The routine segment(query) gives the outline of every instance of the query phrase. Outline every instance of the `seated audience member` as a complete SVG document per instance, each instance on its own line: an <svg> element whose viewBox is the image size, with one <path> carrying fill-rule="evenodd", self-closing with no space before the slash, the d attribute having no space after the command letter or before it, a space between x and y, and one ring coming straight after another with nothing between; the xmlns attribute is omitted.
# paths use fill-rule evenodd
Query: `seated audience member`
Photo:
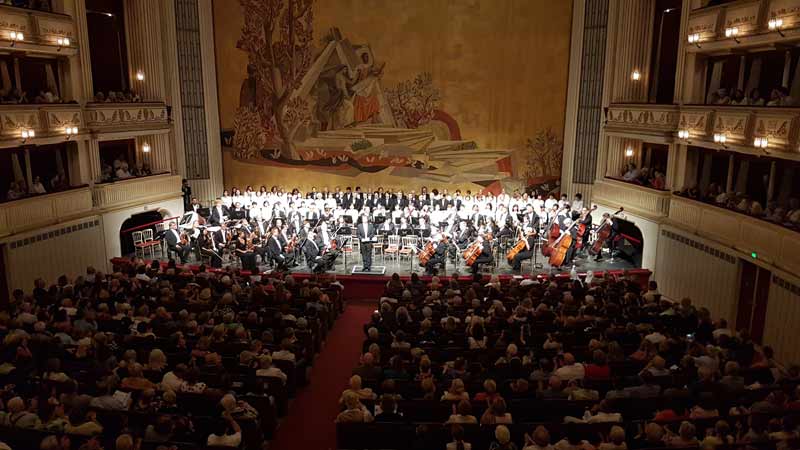
<svg viewBox="0 0 800 450"><path fill-rule="evenodd" d="M343 396L344 404L346 409L339 414L336 418L336 423L373 422L373 417L366 408L360 402L357 395L352 392L348 392Z"/></svg>
<svg viewBox="0 0 800 450"><path fill-rule="evenodd" d="M242 433L241 428L238 424L227 411L222 414L225 421L217 421L214 426L214 430L209 435L206 442L207 446L215 446L237 448L241 445L242 439Z"/></svg>

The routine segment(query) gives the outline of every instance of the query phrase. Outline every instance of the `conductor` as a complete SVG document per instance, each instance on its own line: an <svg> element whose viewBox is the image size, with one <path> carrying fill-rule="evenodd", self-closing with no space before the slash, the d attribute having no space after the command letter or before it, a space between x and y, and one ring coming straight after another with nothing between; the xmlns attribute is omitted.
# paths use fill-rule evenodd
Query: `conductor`
<svg viewBox="0 0 800 450"><path fill-rule="evenodd" d="M363 271L370 271L372 263L372 244L374 240L375 232L373 224L369 222L369 218L366 212L361 215L361 222L358 226L357 233L360 243L360 251L362 256L363 266Z"/></svg>

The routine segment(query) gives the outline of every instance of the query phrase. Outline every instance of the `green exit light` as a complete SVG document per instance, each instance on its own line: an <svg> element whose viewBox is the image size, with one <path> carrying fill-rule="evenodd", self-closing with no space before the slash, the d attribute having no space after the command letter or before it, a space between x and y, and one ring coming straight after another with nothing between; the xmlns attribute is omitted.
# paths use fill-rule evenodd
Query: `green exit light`
<svg viewBox="0 0 800 450"><path fill-rule="evenodd" d="M757 259L758 258L758 254L755 252L751 252L751 256L753 259Z"/></svg>

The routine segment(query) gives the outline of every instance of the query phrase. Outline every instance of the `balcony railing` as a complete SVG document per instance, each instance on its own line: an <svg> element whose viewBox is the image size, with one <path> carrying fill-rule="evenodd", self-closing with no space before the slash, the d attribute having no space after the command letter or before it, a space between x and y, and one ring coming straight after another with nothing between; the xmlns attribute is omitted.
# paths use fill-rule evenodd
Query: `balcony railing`
<svg viewBox="0 0 800 450"><path fill-rule="evenodd" d="M49 138L65 136L67 127L72 128L77 126L79 134L85 132L83 120L83 111L78 103L65 103L63 104L44 104L0 105L0 139L8 145L10 141L21 140L23 131L34 130L36 141L41 142Z"/></svg>
<svg viewBox="0 0 800 450"><path fill-rule="evenodd" d="M715 144L714 135L725 135L726 139L725 146L748 153L769 154L780 157L780 153L797 154L800 150L800 108L780 107L765 107L716 105L684 105L679 107L671 105L623 104L611 104L608 110L606 127L606 132L633 137L649 135L670 134L670 139L679 136L679 131L685 131L689 136L683 141L694 145ZM767 148L755 147L756 138L766 138Z"/></svg>
<svg viewBox="0 0 800 450"><path fill-rule="evenodd" d="M666 217L669 213L671 195L669 191L663 191L617 180L606 178L596 182L593 189L593 200L615 209L622 205L627 211L651 219L658 219Z"/></svg>
<svg viewBox="0 0 800 450"><path fill-rule="evenodd" d="M29 53L48 54L55 56L67 56L74 55L77 51L77 36L75 23L70 16L50 12L4 6L0 6L0 42L6 42L2 45L13 45L15 50ZM22 39L16 39L12 37L12 33L22 34ZM64 38L68 39L69 43L65 43Z"/></svg>
<svg viewBox="0 0 800 450"><path fill-rule="evenodd" d="M163 129L170 128L166 104L159 102L148 102L146 103L88 103L85 108L85 114L87 127L96 132L109 132Z"/></svg>
<svg viewBox="0 0 800 450"><path fill-rule="evenodd" d="M126 207L131 205L162 200L175 197L181 195L181 187L182 181L180 175L163 174L137 178L132 178L109 183L95 185L92 194L94 206L101 209L116 209Z"/></svg>
<svg viewBox="0 0 800 450"><path fill-rule="evenodd" d="M85 187L44 195L3 203L0 209L0 236L5 236L36 228L53 224L88 213L92 210L92 194L90 188Z"/></svg>
<svg viewBox="0 0 800 450"><path fill-rule="evenodd" d="M673 196L670 206L669 215L670 223L738 250L747 255L754 255L759 259L791 273L800 273L800 234L790 229L751 216L679 196Z"/></svg>
<svg viewBox="0 0 800 450"><path fill-rule="evenodd" d="M642 104L612 104L607 110L605 130L612 133L617 130L625 132L634 132L642 134L667 136L671 136L677 131L680 117L678 105Z"/></svg>
<svg viewBox="0 0 800 450"><path fill-rule="evenodd" d="M686 47L688 51L711 54L720 53L728 53L732 49L747 48L751 50L762 48L773 48L778 44L796 41L800 35L800 0L743 0L735 2L691 11L686 38L693 36L692 42Z"/></svg>

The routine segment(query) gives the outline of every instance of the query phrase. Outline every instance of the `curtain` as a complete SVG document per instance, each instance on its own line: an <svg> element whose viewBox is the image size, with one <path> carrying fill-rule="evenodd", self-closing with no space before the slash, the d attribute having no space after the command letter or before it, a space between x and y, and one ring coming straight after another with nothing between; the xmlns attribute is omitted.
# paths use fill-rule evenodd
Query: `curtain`
<svg viewBox="0 0 800 450"><path fill-rule="evenodd" d="M51 92L56 96L60 97L52 64L47 63L49 64L45 64L46 82L47 90Z"/></svg>
<svg viewBox="0 0 800 450"><path fill-rule="evenodd" d="M760 78L762 62L761 58L755 58L752 62L749 74L745 91L745 95L749 97L750 92L754 89L758 88L760 82Z"/></svg>
<svg viewBox="0 0 800 450"><path fill-rule="evenodd" d="M19 159L19 155L15 152L11 154L12 163L13 177L16 182L23 181L25 178L21 166Z"/></svg>
<svg viewBox="0 0 800 450"><path fill-rule="evenodd" d="M61 173L65 173L62 156L61 150L60 149L55 151L56 161L56 166L57 172L55 172L59 174Z"/></svg>
<svg viewBox="0 0 800 450"><path fill-rule="evenodd" d="M790 96L795 99L800 98L800 63L798 63L795 68L795 71L791 79L790 86L786 86L790 89Z"/></svg>
<svg viewBox="0 0 800 450"><path fill-rule="evenodd" d="M13 88L8 67L8 62L3 59L0 63L0 95L6 96Z"/></svg>
<svg viewBox="0 0 800 450"><path fill-rule="evenodd" d="M722 60L714 62L712 69L712 74L710 84L707 91L706 103L713 103L713 100L710 99L711 94L715 93L719 90L721 81L721 77L723 68L724 61Z"/></svg>

